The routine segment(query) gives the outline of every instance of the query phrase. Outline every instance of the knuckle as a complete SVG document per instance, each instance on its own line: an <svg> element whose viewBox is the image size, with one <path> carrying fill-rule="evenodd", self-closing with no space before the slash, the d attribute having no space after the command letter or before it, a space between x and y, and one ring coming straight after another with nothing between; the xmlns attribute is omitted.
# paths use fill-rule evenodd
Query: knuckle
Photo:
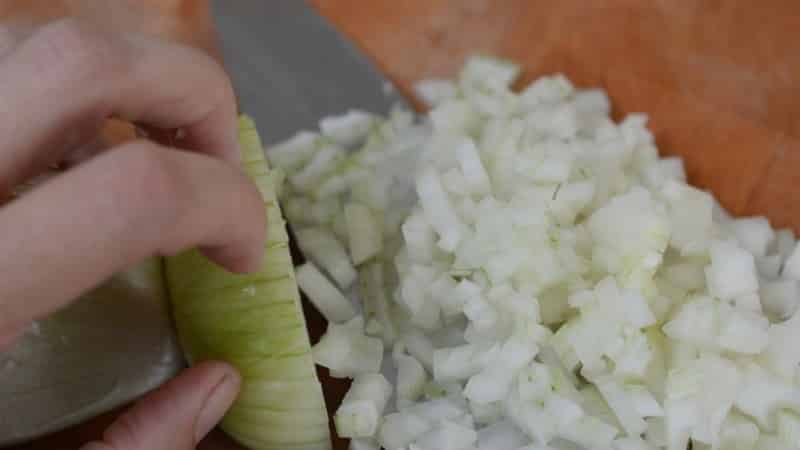
<svg viewBox="0 0 800 450"><path fill-rule="evenodd" d="M160 229L169 228L175 223L180 214L181 183L174 162L164 150L149 141L137 141L119 148L119 158L115 164L119 172L114 178L114 189L121 205L130 219L128 224L134 227L156 227Z"/></svg>
<svg viewBox="0 0 800 450"><path fill-rule="evenodd" d="M36 56L36 62L44 71L55 71L58 76L79 81L90 79L94 80L109 75L110 71L120 65L119 50L112 36L106 34L90 24L73 18L69 18L56 21L46 25L36 32L31 38L31 44L34 48Z"/></svg>
<svg viewBox="0 0 800 450"><path fill-rule="evenodd" d="M194 48L182 47L184 53L186 64L196 68L195 72L192 76L192 82L198 87L202 86L203 95L198 95L193 91L189 92L182 100L182 109L188 110L195 120L202 120L217 109L230 110L233 114L236 109L236 97L232 83L227 73L221 64L205 53Z"/></svg>

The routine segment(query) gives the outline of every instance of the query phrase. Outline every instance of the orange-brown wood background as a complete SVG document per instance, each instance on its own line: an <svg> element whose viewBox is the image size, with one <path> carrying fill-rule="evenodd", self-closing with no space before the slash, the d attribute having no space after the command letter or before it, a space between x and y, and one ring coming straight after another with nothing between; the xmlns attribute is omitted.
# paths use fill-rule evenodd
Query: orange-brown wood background
<svg viewBox="0 0 800 450"><path fill-rule="evenodd" d="M610 92L617 115L637 111L646 111L662 153L684 157L691 182L713 191L727 208L737 214L766 214L775 226L790 226L800 231L800 3L794 0L767 0L759 2L712 0L559 0L311 0L316 7L351 38L407 93L414 81L425 77L453 75L468 54L478 51L511 58L523 64L527 79L546 73L563 72L581 86L602 86ZM0 0L0 18L36 23L65 15L76 15L133 30L162 35L215 51L206 2L197 0ZM114 416L110 413L86 425L57 434L16 450L71 449L98 435ZM239 448L217 432L199 447L205 450L231 450ZM326 393L333 402L341 395L342 386L326 381ZM313 334L320 333L323 323L315 314L311 321Z"/></svg>

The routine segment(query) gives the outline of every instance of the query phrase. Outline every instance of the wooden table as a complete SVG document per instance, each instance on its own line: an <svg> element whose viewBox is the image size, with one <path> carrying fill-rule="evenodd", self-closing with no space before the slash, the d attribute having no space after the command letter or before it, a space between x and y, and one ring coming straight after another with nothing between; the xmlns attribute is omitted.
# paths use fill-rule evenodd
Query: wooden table
<svg viewBox="0 0 800 450"><path fill-rule="evenodd" d="M775 226L800 226L800 162L800 6L794 0L773 0L759 3L745 2L674 0L559 0L312 0L318 9L354 40L407 94L414 81L428 76L452 76L468 54L478 51L511 58L525 65L527 80L546 73L563 72L581 86L601 86L610 92L617 116L640 110L650 114L650 125L663 154L683 156L691 182L713 191L727 208L737 214L766 214ZM164 36L214 50L205 2L197 0L109 0L109 8L98 8L93 0L0 0L0 16L42 21L70 13ZM71 449L98 435L113 417L111 413L81 427L63 432L15 450ZM200 445L204 450L232 450L238 448L219 432ZM341 395L344 386L326 381L326 393L332 402ZM317 315L311 322L314 335L322 329L322 322ZM347 448L339 441L337 448Z"/></svg>

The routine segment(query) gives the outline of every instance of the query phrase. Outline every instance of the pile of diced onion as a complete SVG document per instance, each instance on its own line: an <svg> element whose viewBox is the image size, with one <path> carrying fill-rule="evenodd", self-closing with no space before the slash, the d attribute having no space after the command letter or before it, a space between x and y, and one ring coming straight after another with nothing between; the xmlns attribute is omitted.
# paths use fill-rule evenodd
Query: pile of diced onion
<svg viewBox="0 0 800 450"><path fill-rule="evenodd" d="M473 56L455 81L433 80L418 84L418 93L432 108L421 118L399 108L385 118L357 111L322 120L319 132L303 132L267 151L271 162L288 176L280 194L286 214L308 262L297 270L298 285L331 323L314 350L315 361L336 376L355 380L334 417L339 436L352 438L351 449L424 450L686 450L800 449L800 316L797 312L800 253L791 230L774 230L763 217L730 218L709 193L688 185L680 158L660 158L643 114L631 114L618 124L609 118L610 103L604 91L577 89L563 76L542 77L517 93L510 87L520 71L513 63Z"/></svg>

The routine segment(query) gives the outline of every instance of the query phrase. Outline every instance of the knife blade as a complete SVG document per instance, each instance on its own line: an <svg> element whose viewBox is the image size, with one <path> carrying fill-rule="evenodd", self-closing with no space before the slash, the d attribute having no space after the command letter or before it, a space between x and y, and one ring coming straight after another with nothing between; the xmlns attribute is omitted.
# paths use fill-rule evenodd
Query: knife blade
<svg viewBox="0 0 800 450"><path fill-rule="evenodd" d="M316 127L318 121L325 116L344 113L349 109L360 109L375 113L387 113L394 104L405 105L405 101L391 83L358 48L303 0L212 0L211 6L220 41L225 66L231 77L240 102L240 110L254 117L267 146L283 140L301 130Z"/></svg>
<svg viewBox="0 0 800 450"><path fill-rule="evenodd" d="M71 426L126 403L159 385L177 373L184 363L171 322L160 260L153 258L138 266L114 277L49 318L35 322L13 346L0 354L0 446L21 442Z"/></svg>

